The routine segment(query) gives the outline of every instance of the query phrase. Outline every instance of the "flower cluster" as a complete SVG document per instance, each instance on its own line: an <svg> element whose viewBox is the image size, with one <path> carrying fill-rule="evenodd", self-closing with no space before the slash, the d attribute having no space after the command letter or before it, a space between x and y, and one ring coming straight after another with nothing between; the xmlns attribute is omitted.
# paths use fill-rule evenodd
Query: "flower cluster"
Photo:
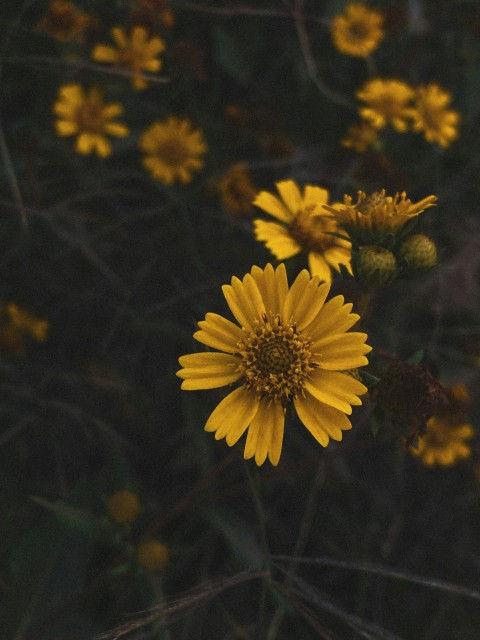
<svg viewBox="0 0 480 640"><path fill-rule="evenodd" d="M82 155L96 154L99 158L106 158L114 152L110 137L127 138L130 134L130 126L116 119L124 113L124 106L118 102L104 103L104 90L100 86L86 87L80 82L61 85L52 109L55 116L54 126L57 136L74 138L76 152ZM207 151L202 130L195 128L188 117L169 116L165 119L158 119L144 129L138 140L139 150L143 153L142 164L154 179L169 185L176 183L186 184L191 181L194 173L202 169L204 164L203 157ZM129 29L116 25L110 30L114 45L98 43L93 46L91 57L96 62L112 66L114 75L126 76L135 90L144 91L162 68L163 63L159 56L166 50L166 44L163 38L150 32L145 24L135 23ZM52 0L47 12L37 26L61 41L78 39L91 21L66 0ZM170 28L173 23L173 16L168 0L157 0L158 8L153 1L145 0L131 15L138 18L156 11L162 14L161 23Z"/></svg>
<svg viewBox="0 0 480 640"><path fill-rule="evenodd" d="M427 142L447 148L459 135L460 116L458 112L449 108L452 99L450 94L434 82L415 89L402 80L373 78L369 80L356 92L356 97L365 104L359 108L359 114L365 124L355 126L344 139L342 144L352 147L361 152L374 144L378 138L374 134L390 124L396 132L404 133L410 130L422 134Z"/></svg>

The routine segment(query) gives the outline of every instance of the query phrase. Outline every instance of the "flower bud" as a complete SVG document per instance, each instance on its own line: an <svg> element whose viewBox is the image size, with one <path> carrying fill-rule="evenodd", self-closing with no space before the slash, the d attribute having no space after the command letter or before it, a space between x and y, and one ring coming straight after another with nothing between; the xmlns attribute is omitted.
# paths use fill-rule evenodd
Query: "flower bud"
<svg viewBox="0 0 480 640"><path fill-rule="evenodd" d="M393 253L389 250L379 246L373 245L361 246L354 262L355 266L354 271L361 284L368 288L373 288L381 286L385 284L391 280L397 271L397 262Z"/></svg>
<svg viewBox="0 0 480 640"><path fill-rule="evenodd" d="M152 573L158 572L165 568L168 562L169 556L169 551L167 546L158 540L145 540L139 544L137 551L137 559L140 566L146 571Z"/></svg>
<svg viewBox="0 0 480 640"><path fill-rule="evenodd" d="M398 254L399 259L405 262L409 272L419 272L426 271L436 265L437 261L437 251L435 243L427 236L422 234L416 234L411 236L402 243L399 249Z"/></svg>
<svg viewBox="0 0 480 640"><path fill-rule="evenodd" d="M128 490L120 490L113 494L106 502L106 507L108 515L112 521L118 524L123 524L133 522L139 514L140 510L140 501L137 494Z"/></svg>

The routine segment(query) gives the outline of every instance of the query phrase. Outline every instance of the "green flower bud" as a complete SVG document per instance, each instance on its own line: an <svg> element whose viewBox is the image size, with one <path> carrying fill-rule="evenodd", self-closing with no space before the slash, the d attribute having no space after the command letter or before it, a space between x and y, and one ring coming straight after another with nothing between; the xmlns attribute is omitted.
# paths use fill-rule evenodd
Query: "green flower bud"
<svg viewBox="0 0 480 640"><path fill-rule="evenodd" d="M389 250L379 246L373 245L368 245L359 247L358 253L355 260L353 261L355 265L354 272L361 284L368 288L374 288L385 284L391 280L397 271L397 262L393 253Z"/></svg>
<svg viewBox="0 0 480 640"><path fill-rule="evenodd" d="M435 266L437 262L437 251L435 243L428 237L422 234L417 234L411 236L402 243L398 252L398 258L406 263L408 270L412 272L420 272L425 271Z"/></svg>

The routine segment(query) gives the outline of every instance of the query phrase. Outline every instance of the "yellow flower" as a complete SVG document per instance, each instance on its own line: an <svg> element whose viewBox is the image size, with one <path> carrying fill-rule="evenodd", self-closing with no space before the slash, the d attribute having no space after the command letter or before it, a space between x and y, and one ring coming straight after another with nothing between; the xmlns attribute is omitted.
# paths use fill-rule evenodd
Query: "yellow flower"
<svg viewBox="0 0 480 640"><path fill-rule="evenodd" d="M39 342L46 342L49 325L48 321L37 317L25 309L20 308L14 303L9 303L4 307L0 307L0 343L3 350L18 357L26 357L26 344L25 337L28 336Z"/></svg>
<svg viewBox="0 0 480 640"><path fill-rule="evenodd" d="M148 84L147 80L144 76L144 72L155 73L161 69L162 63L157 56L165 50L165 42L158 36L149 37L148 32L143 26L135 25L128 35L122 27L114 27L111 32L117 48L101 44L95 46L92 53L92 58L96 61L116 65L127 70L131 75L132 86L137 90L144 90Z"/></svg>
<svg viewBox="0 0 480 640"><path fill-rule="evenodd" d="M139 515L141 507L138 495L132 491L128 490L120 490L109 497L106 503L106 509L110 519L119 524L129 523L134 521Z"/></svg>
<svg viewBox="0 0 480 640"><path fill-rule="evenodd" d="M144 131L139 140L139 147L146 154L143 160L143 164L146 170L150 172L153 178L170 185L177 181L185 184L191 181L193 172L200 170L205 165L201 157L207 152L207 146L204 140L202 131L193 128L189 120L172 116L163 122L155 122Z"/></svg>
<svg viewBox="0 0 480 640"><path fill-rule="evenodd" d="M169 551L167 546L160 541L151 539L141 542L137 549L137 560L140 566L146 571L150 573L155 573L164 569L168 562L169 558Z"/></svg>
<svg viewBox="0 0 480 640"><path fill-rule="evenodd" d="M123 112L122 106L118 103L104 104L102 94L97 88L91 88L87 93L80 84L70 84L60 87L58 94L58 99L54 105L53 110L58 119L55 123L56 134L60 136L76 136L76 151L81 154L87 155L95 151L101 158L109 156L112 152L111 143L106 139L106 134L119 137L124 137L128 135L129 131L126 124L111 121Z"/></svg>
<svg viewBox="0 0 480 640"><path fill-rule="evenodd" d="M393 196L387 196L386 191L383 189L368 196L362 191L358 191L357 201L354 205L351 196L345 194L343 205L338 205L334 207L324 206L341 227L350 235L355 246L369 244L381 244L384 240L388 240L392 243L395 238L395 234L407 223L415 218L428 208L432 206L437 199L433 194L416 203L408 199L405 192L397 193Z"/></svg>
<svg viewBox="0 0 480 640"><path fill-rule="evenodd" d="M378 139L378 129L377 129L367 122L360 122L362 123L350 125L346 135L341 141L341 146L348 148L352 148L359 153L362 153L371 147L374 146Z"/></svg>
<svg viewBox="0 0 480 640"><path fill-rule="evenodd" d="M344 296L337 296L325 302L330 287L316 276L311 277L307 270L302 270L289 289L285 266L282 262L275 270L269 263L263 270L255 265L243 280L233 277L230 284L222 287L229 308L239 325L215 313L208 313L193 336L197 341L219 351L195 353L178 358L182 369L176 374L183 379L182 390L212 389L238 383L237 388L224 398L210 416L205 426L206 431L215 432L215 439L225 438L230 447L248 430L244 453L245 460L255 457L257 465L263 464L267 457L273 465L278 465L281 453L284 429L284 417L287 406L293 404L300 420L322 446L326 446L330 439L342 440L342 431L352 427L346 414L351 414L353 405L361 405L360 396L368 390L362 383L349 374L349 370L368 364L365 354L372 349L365 342L367 334L347 331L358 321L359 316L351 312L352 304L344 304Z"/></svg>
<svg viewBox="0 0 480 640"><path fill-rule="evenodd" d="M467 441L471 439L475 433L473 428L470 424L463 420L456 420L448 415L432 416L428 421L426 432L418 441L418 449L412 448L410 449L413 455L421 458L422 462L427 466L431 467L436 465L448 467L453 465L459 460L468 458L471 454L471 449Z"/></svg>
<svg viewBox="0 0 480 640"><path fill-rule="evenodd" d="M356 94L357 98L369 105L359 109L360 116L377 129L381 129L390 123L398 132L405 132L408 128L408 119L412 114L410 103L415 96L415 91L405 82L393 79L377 79L368 80Z"/></svg>
<svg viewBox="0 0 480 640"><path fill-rule="evenodd" d="M344 13L334 17L331 24L331 34L333 42L338 51L343 54L358 57L366 57L376 49L384 37L385 34L382 28L384 18L380 12L369 8L364 3L350 3L345 6Z"/></svg>
<svg viewBox="0 0 480 640"><path fill-rule="evenodd" d="M440 88L437 84L432 83L418 88L415 107L412 112L413 124L413 130L417 132L423 132L425 139L430 143L437 143L443 147L448 147L459 135L458 128L460 117L459 112L447 108L451 101L451 94Z"/></svg>
<svg viewBox="0 0 480 640"><path fill-rule="evenodd" d="M80 42L84 40L84 32L89 27L92 22L91 16L78 10L73 3L68 0L51 0L46 12L36 25L37 28L50 34L52 37L61 42L67 42L74 39Z"/></svg>
<svg viewBox="0 0 480 640"><path fill-rule="evenodd" d="M244 162L238 162L231 166L219 181L218 188L221 195L222 201L227 210L235 214L247 216L252 212L252 202L258 190L253 183L248 168L248 164Z"/></svg>
<svg viewBox="0 0 480 640"><path fill-rule="evenodd" d="M252 203L281 222L270 222L259 219L254 220L255 239L263 242L278 260L285 260L304 250L308 252L309 267L312 274L327 282L331 282L333 269L339 272L339 265L343 264L349 270L350 260L350 243L329 233L340 232L336 223L324 210L322 206L328 203L329 194L327 190L316 186L306 185L303 196L294 180L287 180L276 183L281 199L265 191L260 192Z"/></svg>

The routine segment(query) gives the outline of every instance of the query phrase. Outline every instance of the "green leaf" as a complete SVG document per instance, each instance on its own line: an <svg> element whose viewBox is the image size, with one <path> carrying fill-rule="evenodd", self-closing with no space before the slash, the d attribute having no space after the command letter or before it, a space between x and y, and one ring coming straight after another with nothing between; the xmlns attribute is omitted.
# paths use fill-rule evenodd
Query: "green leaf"
<svg viewBox="0 0 480 640"><path fill-rule="evenodd" d="M237 40L232 34L222 27L216 27L213 31L213 55L216 62L222 71L244 85L249 80L250 70L242 48Z"/></svg>
<svg viewBox="0 0 480 640"><path fill-rule="evenodd" d="M424 349L419 349L410 356L407 360L408 363L416 365L421 363L424 357L425 351Z"/></svg>

